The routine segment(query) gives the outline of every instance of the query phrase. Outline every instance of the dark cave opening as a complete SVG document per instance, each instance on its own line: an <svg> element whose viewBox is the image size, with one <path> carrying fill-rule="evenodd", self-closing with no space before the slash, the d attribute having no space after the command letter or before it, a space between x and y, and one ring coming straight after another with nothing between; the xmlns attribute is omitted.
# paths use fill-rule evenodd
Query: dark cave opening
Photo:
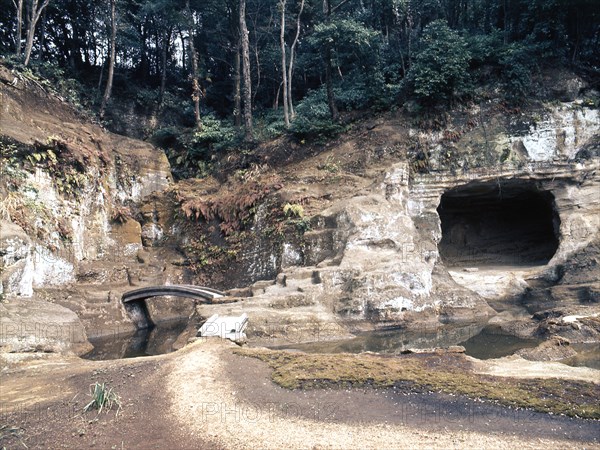
<svg viewBox="0 0 600 450"><path fill-rule="evenodd" d="M463 266L524 265L544 265L554 256L559 244L558 233L560 221L555 208L553 195L549 192L538 189L535 183L523 180L504 180L497 182L474 182L454 188L444 193L437 209L441 222L442 238L438 246L443 262L449 267Z"/></svg>

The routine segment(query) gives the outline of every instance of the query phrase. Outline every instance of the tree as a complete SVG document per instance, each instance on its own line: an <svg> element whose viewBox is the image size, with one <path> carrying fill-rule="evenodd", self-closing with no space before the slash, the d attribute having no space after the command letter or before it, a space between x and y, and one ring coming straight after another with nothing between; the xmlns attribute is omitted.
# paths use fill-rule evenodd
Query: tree
<svg viewBox="0 0 600 450"><path fill-rule="evenodd" d="M287 74L287 61L286 54L285 31L285 20L286 0L281 0L280 4L281 14L280 39L280 43L282 63L282 74L283 94L283 98L284 120L286 128L289 128L290 124L288 96L289 94Z"/></svg>
<svg viewBox="0 0 600 450"><path fill-rule="evenodd" d="M110 52L108 73L106 86L101 105L99 115L102 120L104 117L106 108L111 96L112 90L116 53L116 30L117 26L116 21L116 0L110 0L111 15L110 28Z"/></svg>
<svg viewBox="0 0 600 450"><path fill-rule="evenodd" d="M296 32L293 43L290 48L290 55L287 80L288 80L288 104L290 112L290 117L292 121L295 117L295 113L293 105L292 87L293 81L294 66L295 54L295 50L298 43L301 29L301 16L304 8L305 0L301 0L300 7L297 17L296 28Z"/></svg>
<svg viewBox="0 0 600 450"><path fill-rule="evenodd" d="M29 63L34 41L34 37L36 26L40 18L43 11L49 4L50 0L44 0L40 6L39 0L32 0L32 4L28 5L29 11L26 45L25 50L25 59L24 64L26 67ZM17 46L20 48L20 41Z"/></svg>
<svg viewBox="0 0 600 450"><path fill-rule="evenodd" d="M234 122L236 127L240 127L242 123L241 100L241 63L240 48L239 41L235 48L234 59L234 110L233 108Z"/></svg>
<svg viewBox="0 0 600 450"><path fill-rule="evenodd" d="M199 82L198 52L197 53L194 41L195 37L195 22L193 14L191 10L189 0L186 0L186 12L188 27L188 43L192 72L191 76L192 80L192 97L194 104L194 112L196 128L200 130L202 129L202 123L200 111L200 100L202 93Z"/></svg>
<svg viewBox="0 0 600 450"><path fill-rule="evenodd" d="M15 53L28 62L33 56L57 64L62 71L50 71L47 65L37 67L41 76L64 73L63 78L75 78L87 88L78 99L84 104L93 101L88 94L92 78L100 94L102 115L110 102L114 70L122 75L122 102L134 102L155 116L157 125L187 126L187 115L173 107L173 114L165 114L175 103L167 100L178 98L189 104L196 120L188 125L208 129L207 117L217 117L220 124L232 120L249 141L253 134L253 114L267 107L285 105L283 117L294 133L300 120L340 130L338 109L389 108L399 99L416 98L424 104L453 100L468 92L470 82L480 82L501 90L504 97L522 98L529 94L536 69L568 63L585 77L595 78L600 62L598 25L600 16L597 0L0 0L0 52L4 55ZM264 115L267 133L278 132L279 126L266 123L273 115ZM116 9L116 18L111 22L113 1Z"/></svg>
<svg viewBox="0 0 600 450"><path fill-rule="evenodd" d="M414 91L416 95L427 102L435 103L440 100L449 100L461 93L464 89L468 80L468 71L470 56L465 39L455 31L449 28L446 22L442 20L431 22L424 30L421 50L416 56L412 67L409 72L414 82Z"/></svg>
<svg viewBox="0 0 600 450"><path fill-rule="evenodd" d="M332 47L333 41L330 39L326 39L325 44L325 55L326 85L327 99L332 121L337 122L339 121L339 112L337 107L333 90L332 67ZM326 23L330 25L332 11L331 0L324 0L323 7L326 14Z"/></svg>
<svg viewBox="0 0 600 450"><path fill-rule="evenodd" d="M15 36L15 53L17 57L20 57L22 48L21 42L22 38L22 24L23 4L23 0L12 0L15 7L16 11L17 26Z"/></svg>
<svg viewBox="0 0 600 450"><path fill-rule="evenodd" d="M240 0L239 9L240 34L242 58L243 94L243 113L245 133L245 141L253 141L252 106L252 98L251 75L250 67L249 44L249 34L246 23L246 0Z"/></svg>
<svg viewBox="0 0 600 450"><path fill-rule="evenodd" d="M171 51L171 45L175 28L181 21L181 11L173 7L173 2L168 0L145 0L140 9L136 21L145 23L141 34L144 41L147 35L153 35L154 39L154 60L156 68L156 73L159 77L159 92L157 106L157 112L162 108L167 82L167 72ZM149 46L142 42L143 52L142 58L147 61L149 57L145 55ZM146 62L145 66L150 66Z"/></svg>
<svg viewBox="0 0 600 450"><path fill-rule="evenodd" d="M339 120L337 101L334 97L333 62L335 60L337 72L341 80L343 77L342 67L357 78L363 78L368 83L373 85L374 78L370 73L377 66L375 62L376 58L375 44L379 33L373 31L356 20L346 19L336 19L315 25L314 31L309 40L313 46L321 51L324 56L326 75L326 87L327 101L332 120L335 122Z"/></svg>

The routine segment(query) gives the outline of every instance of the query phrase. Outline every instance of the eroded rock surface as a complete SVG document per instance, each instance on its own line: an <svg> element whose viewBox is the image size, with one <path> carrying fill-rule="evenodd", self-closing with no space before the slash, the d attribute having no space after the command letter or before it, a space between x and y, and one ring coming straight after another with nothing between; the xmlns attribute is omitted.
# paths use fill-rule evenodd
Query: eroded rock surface
<svg viewBox="0 0 600 450"><path fill-rule="evenodd" d="M137 287L170 283L199 283L206 280L197 266L212 270L210 252L193 262L193 251L226 252L232 261L209 278L241 301L237 304L197 306L194 311L200 315L249 313L249 336L264 337L299 334L297 341L344 336L350 331L389 326L420 328L449 323L473 323L481 326L491 320L506 331L520 335L542 334L546 317L531 314L566 307L565 316L575 310L589 317L597 312L600 214L600 161L595 153L600 132L597 109L584 107L575 95L577 80L560 88L565 102L539 105L531 111L508 114L501 105L490 102L456 111L442 130L417 128L401 114L378 119L317 152L292 161L279 173L268 165L270 156L303 149L291 141L264 157L266 163L247 172L248 180L221 184L216 178L178 182L202 206L215 205L232 185L246 196L244 188L261 179L270 192L254 205L246 221L247 239L229 250L218 217L182 214L182 201L172 183L165 154L147 143L107 133L92 124L84 125L53 98L42 101L62 112L52 117L33 94L2 86L8 116L0 133L21 145L43 147L56 142L89 166L76 199L59 190L51 172L37 165L35 171L12 167L23 176L21 185L1 187L28 201L29 216L6 217L7 238L0 241L3 261L2 292L8 298L34 296L59 303L75 311L88 329L98 333L132 325L119 300L122 292ZM286 203L302 208L296 233L280 234L269 220L269 211ZM195 304L177 299L158 299L147 303L151 315L166 318L193 314ZM443 196L452 191L451 218L443 218ZM504 222L502 209L511 209L511 201L517 212ZM206 221L202 236L190 223ZM547 323L548 335L555 334L555 324ZM509 203L494 201L499 196Z"/></svg>
<svg viewBox="0 0 600 450"><path fill-rule="evenodd" d="M91 350L92 346L88 342L85 328L76 314L70 310L59 305L33 299L19 299L0 303L0 352L19 353L31 353L35 352L56 353L73 352L77 354L82 354Z"/></svg>

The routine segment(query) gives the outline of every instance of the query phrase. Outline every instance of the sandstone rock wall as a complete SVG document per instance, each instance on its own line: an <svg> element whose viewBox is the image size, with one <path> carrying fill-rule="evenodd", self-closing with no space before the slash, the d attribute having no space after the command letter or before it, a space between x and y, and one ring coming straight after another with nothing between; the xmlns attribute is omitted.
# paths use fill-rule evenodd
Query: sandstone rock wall
<svg viewBox="0 0 600 450"><path fill-rule="evenodd" d="M280 274L273 283L259 282L242 306L221 306L222 311L237 314L251 310L250 335L263 336L270 334L265 323L303 327L307 322L326 330L328 324L342 322L351 327L369 323L377 325L404 325L415 328L450 322L485 322L496 313L477 292L485 292L489 301L509 295L515 299L536 287L522 276L547 277L550 284L558 282L556 273L575 255L598 242L600 226L600 160L594 157L580 158L581 149L590 147L599 136L598 110L583 109L575 102L546 107L535 124L526 118L528 125L515 131L516 124L492 117L484 139L480 128L464 134L453 146L454 151L464 156L459 165L444 167L441 153L449 151L442 133L423 136L432 150L430 157L434 163L425 174L410 168L407 163L400 162L382 171L370 188L334 204L313 217L302 244L292 241L284 242L282 255L270 255L273 261L281 260ZM555 224L559 247L547 265L513 274L509 268L479 277L474 266L472 276L482 281L465 287L458 284L448 271L437 247L443 235L437 210L443 193L459 186L508 182L525 185L550 197L558 220ZM556 297L566 304L578 301L577 287L567 297L564 290ZM489 145L484 163L470 157L482 153L476 148L487 141ZM200 314L208 314L208 307L199 307ZM594 290L587 282L583 290ZM490 281L494 286L482 286Z"/></svg>
<svg viewBox="0 0 600 450"><path fill-rule="evenodd" d="M14 305L35 316L35 305L39 306L39 317L44 320L44 300L62 305L74 312L73 317L83 322L88 330L99 332L114 332L119 326L130 330L131 325L120 301L120 291L132 288L132 275L140 264L137 254L142 250L141 225L131 217L132 207L151 193L164 191L172 182L169 164L163 152L147 143L112 134L84 120L59 100L50 96L6 85L0 85L0 96L2 100L0 135L8 149L3 149L0 182L0 273L0 296L10 306L7 313L15 313ZM67 179L55 170L73 163L79 165L77 179ZM59 144L61 153L55 152L56 163L47 164L45 149ZM145 269L146 274L162 273L162 267ZM11 154L13 147L21 150Z"/></svg>
<svg viewBox="0 0 600 450"><path fill-rule="evenodd" d="M327 325L332 335L341 335L347 330L389 325L421 327L450 322L472 322L483 324L495 313L483 297L457 283L449 273L438 248L443 235L437 208L445 191L461 186L480 183L524 182L551 196L558 218L558 248L545 270L546 284L559 283L573 255L581 255L584 267L590 267L587 248L600 241L600 160L594 154L600 132L598 111L573 102L545 106L529 116L506 118L492 110L480 126L438 132L409 129L404 132L426 149L428 165L419 168L400 157L380 168L344 175L336 189L353 182L355 188L347 196L338 195L310 219L311 228L301 239L293 235L275 243L261 232L265 226L265 205L257 206L252 232L258 236L244 254L244 280L259 281L243 291L231 293L245 298L240 304L197 307L199 314L207 317L216 312L237 314L250 313L250 333L263 336L288 333L292 327L305 337ZM76 199L60 193L50 173L39 168L34 173L12 163L11 174L22 179L16 191L1 185L5 192L12 191L32 219L18 223L5 216L0 234L0 256L3 262L0 293L12 303L34 296L64 305L76 313L87 327L98 333L131 324L120 302L121 292L142 285L186 282L184 262L170 246L184 245L195 237L172 219L175 206L158 195L172 183L166 155L148 144L108 133L93 125L82 125L74 115L51 116L49 110L23 109L34 100L23 93L7 92L4 86L2 134L26 146L46 141L51 135L91 161ZM193 304L162 300L148 304L151 314L190 315ZM125 214L114 221L116 212L135 204L141 223ZM527 281L518 278L511 286L511 296L528 289ZM482 105L466 113L470 121L482 118ZM596 285L587 277L585 289L595 299ZM554 301L560 296L546 290L541 297ZM289 190L302 191L298 185Z"/></svg>

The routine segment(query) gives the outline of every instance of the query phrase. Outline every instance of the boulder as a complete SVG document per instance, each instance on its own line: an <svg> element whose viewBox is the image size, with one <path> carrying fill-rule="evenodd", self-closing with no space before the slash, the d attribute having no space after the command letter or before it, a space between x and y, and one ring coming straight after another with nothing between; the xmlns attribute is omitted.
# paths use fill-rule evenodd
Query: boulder
<svg viewBox="0 0 600 450"><path fill-rule="evenodd" d="M82 323L74 312L59 305L35 299L13 299L0 305L0 353L29 353L33 352L54 353L74 353L80 355L92 350L92 346L87 339L86 333Z"/></svg>
<svg viewBox="0 0 600 450"><path fill-rule="evenodd" d="M516 354L527 360L534 361L559 361L576 355L578 353L570 346L570 342L566 339L556 336L555 336L534 348L528 348L517 351Z"/></svg>

